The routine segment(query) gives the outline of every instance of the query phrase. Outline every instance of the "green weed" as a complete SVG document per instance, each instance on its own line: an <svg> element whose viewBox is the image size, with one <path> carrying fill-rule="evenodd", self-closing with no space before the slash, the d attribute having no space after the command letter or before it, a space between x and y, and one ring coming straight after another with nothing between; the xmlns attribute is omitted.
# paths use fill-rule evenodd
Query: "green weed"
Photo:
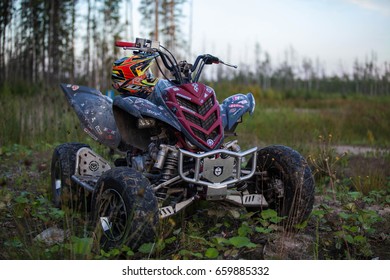
<svg viewBox="0 0 390 280"><path fill-rule="evenodd" d="M318 143L316 146L316 153L308 155L308 163L312 166L313 174L316 178L317 186L323 182L326 186L324 189L327 193L332 192L334 200L336 200L336 188L340 181L340 179L338 176L337 171L340 166L347 166L347 153L340 155L336 153L334 148L332 145L332 134L328 134L328 137L325 139L321 134L318 138Z"/></svg>

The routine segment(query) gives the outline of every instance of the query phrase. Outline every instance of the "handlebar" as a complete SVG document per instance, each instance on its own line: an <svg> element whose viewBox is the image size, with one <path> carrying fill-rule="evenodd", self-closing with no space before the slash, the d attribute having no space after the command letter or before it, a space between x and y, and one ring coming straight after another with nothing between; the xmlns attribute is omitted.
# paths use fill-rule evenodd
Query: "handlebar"
<svg viewBox="0 0 390 280"><path fill-rule="evenodd" d="M199 55L196 59L193 65L189 64L185 61L178 63L173 55L169 51L159 44L159 42L146 39L137 38L135 43L132 42L118 41L115 42L115 46L133 50L138 51L150 53L158 53L161 58L164 65L173 75L180 84L186 82L197 82L203 69L204 65L217 64L223 64L230 67L237 68L237 66L225 63L218 58L209 54ZM191 74L196 71L194 79ZM160 50L160 46L165 51ZM199 69L198 67L199 62L200 64ZM186 64L187 66L183 65Z"/></svg>

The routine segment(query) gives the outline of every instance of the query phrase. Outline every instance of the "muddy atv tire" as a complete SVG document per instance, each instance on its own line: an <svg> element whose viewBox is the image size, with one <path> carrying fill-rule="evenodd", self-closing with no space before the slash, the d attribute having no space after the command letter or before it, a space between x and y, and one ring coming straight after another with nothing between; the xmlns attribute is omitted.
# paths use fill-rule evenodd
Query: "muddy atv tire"
<svg viewBox="0 0 390 280"><path fill-rule="evenodd" d="M92 198L92 222L94 227L94 231L99 241L100 246L104 249L118 248L122 245L127 245L134 249L147 242L154 242L156 234L156 227L158 223L158 206L156 197L152 189L149 181L139 172L127 167L116 167L104 173L99 179Z"/></svg>
<svg viewBox="0 0 390 280"><path fill-rule="evenodd" d="M293 229L295 225L299 224L307 219L312 210L314 201L314 191L315 185L311 170L306 160L296 151L288 147L279 145L273 145L259 150L257 157L257 172L264 172L259 175L255 175L252 179L248 187L249 193L259 193L263 194L269 204L269 208L276 210L280 217L287 217L283 220L283 224L286 229ZM251 208L247 210L260 210Z"/></svg>
<svg viewBox="0 0 390 280"><path fill-rule="evenodd" d="M61 207L64 203L72 209L76 209L82 203L78 203L78 201L84 201L84 195L80 193L84 191L80 188L71 180L71 176L75 174L76 158L77 151L81 148L90 146L80 143L66 143L58 146L55 149L52 156L51 169L51 192L53 204L57 207Z"/></svg>

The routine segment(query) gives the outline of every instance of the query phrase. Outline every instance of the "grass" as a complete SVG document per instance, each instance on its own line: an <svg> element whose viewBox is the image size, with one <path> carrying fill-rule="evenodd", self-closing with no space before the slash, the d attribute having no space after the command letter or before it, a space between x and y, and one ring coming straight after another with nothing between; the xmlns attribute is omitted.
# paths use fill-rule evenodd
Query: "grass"
<svg viewBox="0 0 390 280"><path fill-rule="evenodd" d="M266 144L273 143L283 143L292 146L300 146L309 144L320 135L333 134L333 143L337 145L356 145L386 147L390 147L390 124L384 120L390 119L390 111L386 108L390 103L390 99L383 103L369 99L365 100L326 100L321 99L315 100L305 100L303 99L298 102L295 100L284 100L283 104L273 105L272 101L266 100L257 101L257 108L254 116L246 118L245 127L240 128L240 132L249 137L254 141L260 141Z"/></svg>
<svg viewBox="0 0 390 280"><path fill-rule="evenodd" d="M2 119L0 122L0 130L2 131L0 139L0 146L8 146L17 144L31 147L38 144L49 144L82 140L86 139L81 129L76 116L68 104L62 92L58 89L37 90L36 94L15 94L4 89L0 94L0 110L2 113Z"/></svg>
<svg viewBox="0 0 390 280"><path fill-rule="evenodd" d="M243 93L252 92L256 100L256 110L252 117L246 116L244 119L245 125L239 126L238 130L246 144L256 144L267 145L277 143L282 143L290 146L301 147L311 143L320 135L333 134L333 144L390 147L390 122L386 121L390 118L390 96L380 96L375 97L359 95L344 96L339 94L317 95L313 94L309 95L299 94L292 97L286 93L271 90L263 91L255 85L234 85L227 83L216 83L212 85L220 101L229 96L238 92Z"/></svg>
<svg viewBox="0 0 390 280"><path fill-rule="evenodd" d="M215 89L220 100L234 93L252 91L256 99L256 109L254 115L244 117L244 124L238 126L238 132L243 145L265 145L278 143L300 148L305 145L312 143L317 136L332 133L334 144L361 145L383 147L390 147L390 142L390 112L388 108L390 101L390 97L379 97L375 98L359 96L343 97L339 96L323 97L325 96L307 98L303 97L287 98L280 93L270 92L262 92L254 86L249 86L245 91L238 87L233 87L225 89L217 85ZM0 109L3 113L0 128L1 133L0 146L8 146L15 143L27 146L43 143L58 143L74 141L82 142L88 138L79 126L78 118L68 104L63 94L59 88L41 90L34 94L17 95L12 92L6 87L0 90Z"/></svg>
<svg viewBox="0 0 390 280"><path fill-rule="evenodd" d="M282 144L290 146L300 151L309 160L316 178L316 195L320 197L308 222L302 225L294 239L304 242L299 245L307 250L297 255L291 255L291 251L283 247L290 236L276 225L279 218L271 211L255 215L220 204L208 202L197 204L195 208L163 222L156 243L145 244L136 250L125 246L109 251L95 250L96 240L87 226L88 222L85 213L75 212L70 209L55 209L47 198L50 175L51 152L58 143L77 141L87 143L103 154L109 151L96 143L83 132L75 115L67 103L60 89L49 89L36 93L28 92L22 95L5 87L0 91L0 109L3 114L0 124L0 211L2 230L0 234L0 258L9 259L114 259L118 258L135 259L205 259L268 258L357 259L376 257L378 244L389 247L389 224L370 208L382 210L390 206L390 155L338 155L334 149L335 144L362 145L388 149L390 141L390 124L389 97L374 98L358 96L347 97L335 96L312 96L288 98L279 92L261 92L258 88L249 86L248 90L233 86L226 88L218 84L215 88L220 100L233 93L252 91L256 99L256 111L252 117L246 116L238 129L239 139L243 147ZM34 240L38 234L55 226L65 231L64 241L49 246ZM276 250L268 252L263 245L278 244ZM382 252L384 258L390 258L387 252Z"/></svg>

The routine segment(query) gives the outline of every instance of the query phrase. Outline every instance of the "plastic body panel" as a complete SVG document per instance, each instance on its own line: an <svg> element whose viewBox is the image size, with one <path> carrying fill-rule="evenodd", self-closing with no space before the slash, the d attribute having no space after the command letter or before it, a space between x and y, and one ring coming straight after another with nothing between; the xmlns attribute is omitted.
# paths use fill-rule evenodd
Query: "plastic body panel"
<svg viewBox="0 0 390 280"><path fill-rule="evenodd" d="M121 137L115 122L112 109L112 100L102 94L98 90L88 87L69 84L60 84L62 90L63 90L68 101L73 108L81 123L84 128L84 131L88 134L95 140L104 145L114 149L117 148L121 140Z"/></svg>

